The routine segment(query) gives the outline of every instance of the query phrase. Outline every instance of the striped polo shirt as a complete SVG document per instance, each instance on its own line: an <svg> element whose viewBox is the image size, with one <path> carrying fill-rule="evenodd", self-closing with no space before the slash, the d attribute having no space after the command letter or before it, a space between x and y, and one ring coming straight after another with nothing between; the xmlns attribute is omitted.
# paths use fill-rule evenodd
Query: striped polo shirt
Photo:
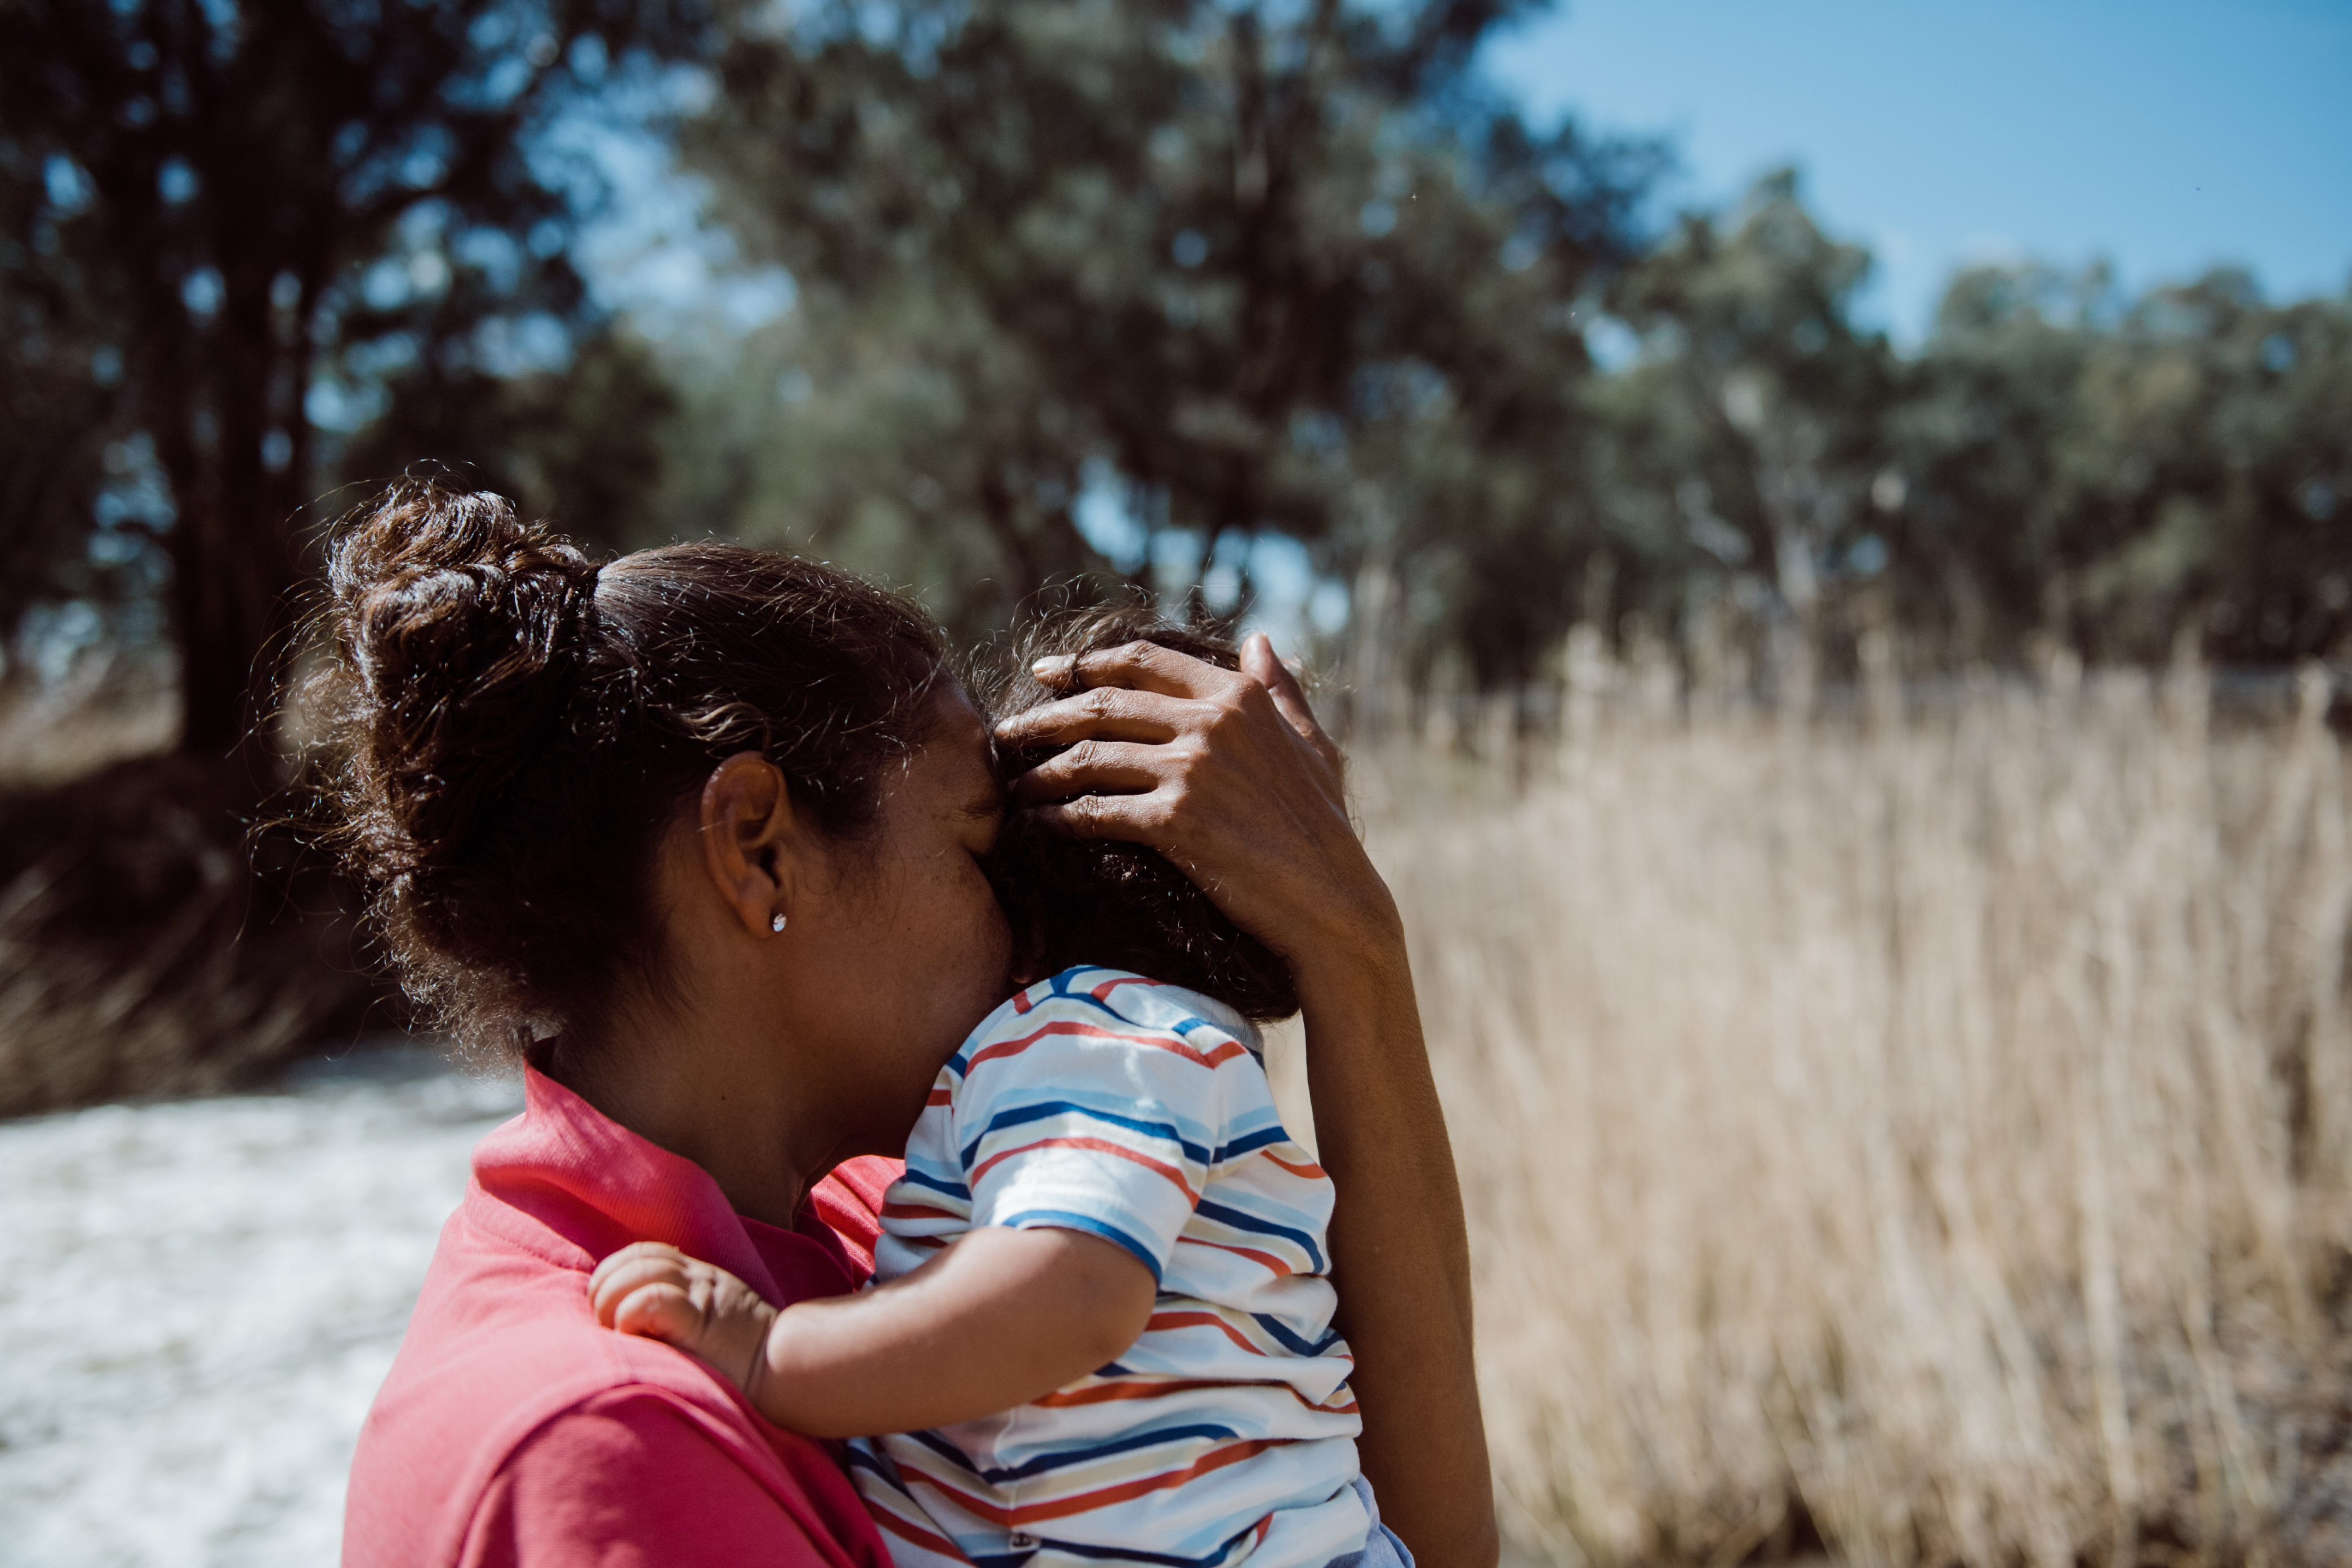
<svg viewBox="0 0 2352 1568"><path fill-rule="evenodd" d="M1128 1249L1151 1270L1160 1289L1147 1330L1119 1359L1038 1401L982 1420L853 1444L852 1473L900 1566L1150 1563L1169 1568L1316 1568L1365 1545L1369 1519L1355 1489L1358 1409L1347 1382L1352 1358L1335 1330L1326 1239L1334 1191L1328 1179L1283 1127L1264 1071L1256 1029L1215 1000L1121 971L1078 967L1026 989L987 1018L943 1068L908 1146L905 1175L886 1195L877 1279L896 1279L976 1226L1086 1230Z"/></svg>

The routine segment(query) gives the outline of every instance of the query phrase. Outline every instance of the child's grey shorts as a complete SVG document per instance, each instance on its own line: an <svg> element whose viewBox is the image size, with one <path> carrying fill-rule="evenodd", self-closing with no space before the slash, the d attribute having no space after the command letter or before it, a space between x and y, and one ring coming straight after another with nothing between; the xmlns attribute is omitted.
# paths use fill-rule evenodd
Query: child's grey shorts
<svg viewBox="0 0 2352 1568"><path fill-rule="evenodd" d="M1352 1481L1371 1521L1371 1529L1366 1544L1361 1550L1336 1558L1328 1568L1414 1568L1413 1558L1401 1539L1380 1521L1377 1502L1368 1483L1360 1476Z"/></svg>

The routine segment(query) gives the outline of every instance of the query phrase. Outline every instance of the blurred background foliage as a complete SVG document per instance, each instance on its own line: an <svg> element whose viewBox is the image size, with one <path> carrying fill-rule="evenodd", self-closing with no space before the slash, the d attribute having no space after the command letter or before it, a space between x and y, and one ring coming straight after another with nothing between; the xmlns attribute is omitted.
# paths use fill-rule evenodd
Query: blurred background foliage
<svg viewBox="0 0 2352 1568"><path fill-rule="evenodd" d="M1294 641L1359 689L1521 691L1559 682L1570 628L1666 655L1701 684L1779 700L1851 676L1869 647L1907 673L2204 654L2254 666L2342 655L2352 601L2352 296L2273 303L2235 271L2126 296L2107 275L2019 264L1961 272L1924 342L1902 350L1856 315L1872 258L1816 222L1793 172L1767 177L1728 210L1661 211L1671 148L1531 120L1475 68L1481 42L1538 6L1508 0L4 0L0 45L0 711L81 704L142 673L171 714L95 755L171 752L230 781L205 790L257 804L285 777L277 751L245 747L289 669L320 525L410 462L449 463L606 549L713 533L807 549L915 589L964 641L982 641L1043 590L1089 598L1144 589L1195 615L1264 614L1269 564L1286 574ZM682 297L659 322L596 288L588 238L645 188L615 193L620 152L646 151L730 277L765 282L772 307L744 314ZM37 868L92 931L157 918L121 879L61 870L39 782L73 767L24 752L11 770L0 879Z"/></svg>
<svg viewBox="0 0 2352 1568"><path fill-rule="evenodd" d="M10 568L0 586L12 680L36 670L68 605L84 637L173 651L185 750L217 754L251 721L249 673L278 658L310 527L413 459L449 461L612 548L713 532L807 546L917 587L961 635L985 634L1045 584L1108 593L1129 580L1223 615L1246 607L1254 540L1292 541L1409 677L1501 689L1541 676L1576 621L1727 654L1759 689L1838 666L1870 624L1895 626L1910 668L2025 662L2058 646L2109 660L2161 658L2188 629L2221 660L2275 664L2330 653L2352 623L2352 308L2343 297L2276 304L2229 271L2127 299L2105 277L2018 265L1958 275L1927 340L1907 353L1854 319L1869 255L1820 229L1792 173L1768 177L1732 210L1660 216L1651 198L1669 150L1527 121L1471 68L1478 44L1525 7L1493 0L1248 5L1130 0L739 5L732 0L459 0L376 5L17 0L0 14L0 487ZM648 336L583 283L577 240L613 199L600 148L623 136L659 138L742 268L782 269L793 304L751 328Z"/></svg>

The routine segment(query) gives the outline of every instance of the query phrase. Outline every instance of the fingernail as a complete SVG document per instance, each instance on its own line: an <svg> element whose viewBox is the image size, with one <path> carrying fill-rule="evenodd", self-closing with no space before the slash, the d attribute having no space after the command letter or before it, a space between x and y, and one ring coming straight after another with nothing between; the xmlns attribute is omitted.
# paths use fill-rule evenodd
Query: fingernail
<svg viewBox="0 0 2352 1568"><path fill-rule="evenodd" d="M1067 678L1075 668L1075 658L1068 655L1050 655L1035 659L1030 667L1032 675L1042 681L1055 681Z"/></svg>

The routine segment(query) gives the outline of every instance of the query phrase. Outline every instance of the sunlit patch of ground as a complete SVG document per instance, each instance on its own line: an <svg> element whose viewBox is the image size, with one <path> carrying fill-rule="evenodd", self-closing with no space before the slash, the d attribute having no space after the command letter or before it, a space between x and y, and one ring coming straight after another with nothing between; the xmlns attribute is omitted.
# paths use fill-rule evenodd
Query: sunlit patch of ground
<svg viewBox="0 0 2352 1568"><path fill-rule="evenodd" d="M64 679L48 687L0 686L0 788L38 787L71 780L122 759L166 751L177 738L178 718L167 677L149 668L89 660Z"/></svg>
<svg viewBox="0 0 2352 1568"><path fill-rule="evenodd" d="M372 1053L310 1072L286 1092L137 1107L113 1106L0 1126L0 1493L12 1565L323 1565L338 1557L345 1476L358 1427L395 1351L440 1226L463 1193L472 1144L520 1103L517 1088L440 1072L426 1052Z"/></svg>

